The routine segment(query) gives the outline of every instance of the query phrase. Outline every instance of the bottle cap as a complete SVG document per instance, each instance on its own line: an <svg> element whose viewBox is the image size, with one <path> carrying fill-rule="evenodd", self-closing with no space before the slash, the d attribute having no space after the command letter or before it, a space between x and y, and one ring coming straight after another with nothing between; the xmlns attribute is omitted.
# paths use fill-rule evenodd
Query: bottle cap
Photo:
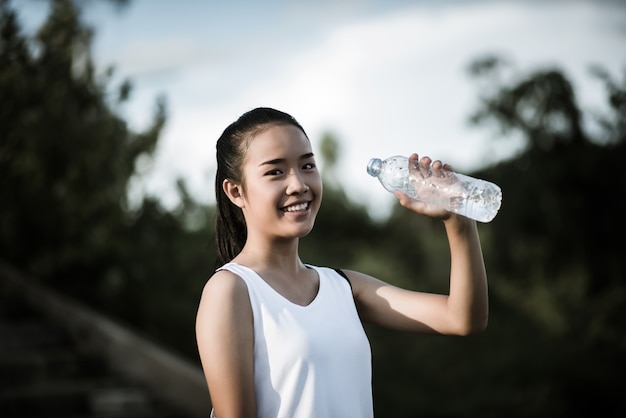
<svg viewBox="0 0 626 418"><path fill-rule="evenodd" d="M378 158L372 158L369 162L367 168L367 173L373 177L377 177L381 171L382 167L382 161Z"/></svg>

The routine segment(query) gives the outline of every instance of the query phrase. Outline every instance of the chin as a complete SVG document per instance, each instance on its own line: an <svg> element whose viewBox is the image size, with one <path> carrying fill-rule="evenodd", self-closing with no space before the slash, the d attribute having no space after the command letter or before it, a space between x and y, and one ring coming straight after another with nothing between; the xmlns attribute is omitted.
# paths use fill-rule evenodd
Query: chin
<svg viewBox="0 0 626 418"><path fill-rule="evenodd" d="M305 237L310 234L313 229L313 225L308 226L310 227L304 227L300 228L296 231L293 232L293 236L296 238L301 238Z"/></svg>

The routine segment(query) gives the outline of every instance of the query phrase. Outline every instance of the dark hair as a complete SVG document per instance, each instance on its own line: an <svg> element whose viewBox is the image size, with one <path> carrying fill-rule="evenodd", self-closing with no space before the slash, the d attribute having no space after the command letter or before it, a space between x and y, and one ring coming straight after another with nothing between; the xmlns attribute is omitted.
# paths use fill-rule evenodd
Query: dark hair
<svg viewBox="0 0 626 418"><path fill-rule="evenodd" d="M217 251L216 266L219 267L229 262L242 250L247 238L247 229L242 209L233 204L225 193L222 185L226 178L245 187L242 172L243 161L250 142L254 137L271 127L277 125L291 125L296 127L306 134L301 125L289 114L268 107L260 107L246 112L226 128L218 140L216 145L217 171L215 180L216 210L215 228Z"/></svg>

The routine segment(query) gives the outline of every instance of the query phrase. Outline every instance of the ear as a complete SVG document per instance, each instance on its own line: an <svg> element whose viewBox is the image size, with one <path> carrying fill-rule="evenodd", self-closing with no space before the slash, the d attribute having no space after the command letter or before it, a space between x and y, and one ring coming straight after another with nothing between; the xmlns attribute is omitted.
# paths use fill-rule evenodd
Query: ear
<svg viewBox="0 0 626 418"><path fill-rule="evenodd" d="M244 204L242 189L241 185L235 183L228 179L225 179L222 184L223 191L232 203L240 208L243 208Z"/></svg>

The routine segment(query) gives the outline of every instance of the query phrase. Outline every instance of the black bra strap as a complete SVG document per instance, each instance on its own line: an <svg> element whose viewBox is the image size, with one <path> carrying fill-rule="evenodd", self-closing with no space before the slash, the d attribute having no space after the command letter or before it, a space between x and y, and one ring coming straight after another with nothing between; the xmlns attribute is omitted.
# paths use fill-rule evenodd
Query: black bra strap
<svg viewBox="0 0 626 418"><path fill-rule="evenodd" d="M351 281L350 283L350 281L346 274L340 269L336 268L333 268L333 270L345 279L347 279L346 280L352 289Z"/></svg>

